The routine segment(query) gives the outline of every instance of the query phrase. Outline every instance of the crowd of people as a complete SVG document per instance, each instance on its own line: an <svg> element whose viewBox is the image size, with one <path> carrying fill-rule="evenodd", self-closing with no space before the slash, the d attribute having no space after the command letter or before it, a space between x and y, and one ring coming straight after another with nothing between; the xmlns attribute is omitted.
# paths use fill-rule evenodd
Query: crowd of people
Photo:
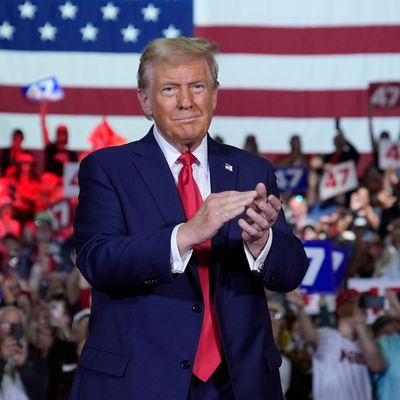
<svg viewBox="0 0 400 400"><path fill-rule="evenodd" d="M305 166L308 172L308 188L294 193L282 193L283 209L297 236L304 240L317 239L329 240L347 248L350 255L345 275L338 287L335 312L329 311L322 295L319 314L310 315L305 312L306 295L299 290L285 295L268 292L269 307L276 342L282 352L281 380L286 399L358 399L395 400L400 392L400 303L395 290L386 290L387 307L370 325L366 319L366 309L360 306L361 293L347 287L347 280L351 277L400 279L400 224L399 181L395 170L381 170L377 157L379 144L371 132L373 155L371 163L359 173L360 186L354 190L323 201L319 199L318 186L323 173L337 163L353 160L357 167L361 156L340 129L334 139L335 150L331 154L310 156L302 152L300 135L293 135L290 141L290 152L274 162L275 166ZM0 399L68 399L75 369L87 334L90 311L90 287L75 265L72 224L76 198L65 198L63 187L63 172L65 163L79 161L80 155L68 148L68 127L59 124L54 142L50 141L45 130L44 170L37 174L34 155L23 147L24 133L18 129L12 132L10 148L1 149L0 162ZM65 200L70 206L69 224L56 227L51 206ZM249 151L259 153L255 136L250 134L243 148ZM380 138L388 138L386 132Z"/></svg>

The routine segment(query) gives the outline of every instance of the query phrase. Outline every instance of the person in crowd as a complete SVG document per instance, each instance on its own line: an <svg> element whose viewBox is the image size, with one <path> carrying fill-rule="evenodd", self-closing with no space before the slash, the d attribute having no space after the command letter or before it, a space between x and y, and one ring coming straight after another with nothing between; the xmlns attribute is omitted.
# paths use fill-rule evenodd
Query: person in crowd
<svg viewBox="0 0 400 400"><path fill-rule="evenodd" d="M377 265L382 255L383 249L383 242L376 236L374 236L367 241L359 240L361 241L353 242L349 247L351 256L348 263L346 273L346 278L352 277L367 278L373 277L376 272ZM354 231L353 234L355 236Z"/></svg>
<svg viewBox="0 0 400 400"><path fill-rule="evenodd" d="M308 400L312 398L312 367L311 356L308 350L300 330L299 321L297 316L290 307L287 307L288 311L286 319L287 323L287 327L290 335L290 340L286 345L284 349L286 355L290 361L291 365L291 371L290 384L286 396L286 400Z"/></svg>
<svg viewBox="0 0 400 400"><path fill-rule="evenodd" d="M323 157L323 160L325 164L325 168L329 168L330 165L332 165L351 160L353 160L357 168L358 161L360 156L358 151L356 149L346 138L342 130L339 129L336 134L334 138L334 144L335 148L334 152L328 154Z"/></svg>
<svg viewBox="0 0 400 400"><path fill-rule="evenodd" d="M53 301L38 302L34 309L30 323L30 329L32 348L44 358L48 368L49 374L49 384L44 399L51 400L58 400L65 395L60 392L61 388L65 389L65 378L68 379L65 375L68 371L77 361L77 356L76 343L71 340L66 340L64 332L60 327L60 321L66 318L65 313L67 312L66 308L60 309L52 307Z"/></svg>
<svg viewBox="0 0 400 400"><path fill-rule="evenodd" d="M276 162L276 166L298 166L309 167L309 160L306 154L303 153L302 149L302 145L300 135L295 134L290 137L289 146L290 144L290 150L287 155Z"/></svg>
<svg viewBox="0 0 400 400"><path fill-rule="evenodd" d="M11 234L7 234L3 239L5 245L7 249L7 253L8 257L7 261L3 267L3 274L14 274L20 279L25 281L28 278L32 262L31 255L32 257L31 248L27 246L25 246L20 236L18 236Z"/></svg>
<svg viewBox="0 0 400 400"><path fill-rule="evenodd" d="M12 134L11 141L11 147L7 148L1 150L0 159L0 163L1 175L5 176L14 172L11 170L15 169L20 155L24 154L27 152L23 149L22 145L24 138L24 132L20 129L15 129Z"/></svg>
<svg viewBox="0 0 400 400"><path fill-rule="evenodd" d="M400 391L400 302L396 293L388 288L386 295L390 304L390 309L394 312L391 314L384 314L376 319L372 326L372 330L379 346L382 351L387 363L387 368L382 372L373 375L373 382L374 386L375 400L389 400L396 399Z"/></svg>
<svg viewBox="0 0 400 400"><path fill-rule="evenodd" d="M61 180L56 174L49 172L44 172L39 179L39 190L37 195L34 200L34 209L36 214L47 210L52 205L62 199L64 195L64 191Z"/></svg>
<svg viewBox="0 0 400 400"><path fill-rule="evenodd" d="M248 134L245 139L245 142L243 148L245 150L258 155L259 153L258 143L255 135L253 134Z"/></svg>
<svg viewBox="0 0 400 400"><path fill-rule="evenodd" d="M74 315L72 323L72 339L70 351L66 355L70 358L64 359L64 363L62 366L61 375L56 398L58 400L69 400L74 377L76 372L77 364L84 345L87 339L88 333L88 328L90 312L90 309L84 308Z"/></svg>
<svg viewBox="0 0 400 400"><path fill-rule="evenodd" d="M337 234L342 236L345 231L350 231L354 234L355 240L370 240L379 227L380 221L380 217L377 212L371 204L368 190L364 187L358 187L350 196L350 204L349 209L339 221L338 226Z"/></svg>
<svg viewBox="0 0 400 400"><path fill-rule="evenodd" d="M56 137L54 142L50 141L46 125L42 117L42 133L45 146L44 155L45 153L45 163L44 170L55 174L60 177L63 177L64 168L64 164L70 162L76 162L78 159L76 152L68 149L69 132L67 126L62 124L58 125L56 129Z"/></svg>
<svg viewBox="0 0 400 400"><path fill-rule="evenodd" d="M146 47L141 57L138 75L138 96L145 114L154 124L147 135L139 141L122 146L106 148L90 154L81 163L79 175L80 191L75 223L77 265L92 287L92 307L89 336L82 352L72 391L72 399L191 399L282 399L279 371L281 357L273 339L264 287L276 291L289 291L298 286L306 271L308 262L301 242L293 234L284 219L273 170L269 162L250 152L217 143L207 133L217 101L218 83L215 55L217 46L203 39L181 37L173 39L157 39Z"/></svg>
<svg viewBox="0 0 400 400"><path fill-rule="evenodd" d="M384 172L380 169L379 160L379 146L382 141L387 140L391 140L389 131L384 130L380 132L378 139L374 133L373 122L373 117L372 113L373 107L370 103L367 108L368 114L368 129L371 146L372 153L373 159L373 166L379 171Z"/></svg>
<svg viewBox="0 0 400 400"><path fill-rule="evenodd" d="M46 212L36 214L34 221L35 226L34 239L34 247L32 259L32 265L29 277L29 285L34 292L40 293L41 289L45 289L46 293L40 298L44 299L48 293L48 279L51 274L57 271L59 263L61 262L60 254L61 250L60 243L55 240L52 225L53 218L51 214ZM44 282L45 286L40 287Z"/></svg>
<svg viewBox="0 0 400 400"><path fill-rule="evenodd" d="M379 228L378 227L380 238L384 239L390 232L391 227L390 226L392 222L400 217L400 202L398 196L393 195L390 191L383 191L378 198L381 204L382 210Z"/></svg>
<svg viewBox="0 0 400 400"><path fill-rule="evenodd" d="M303 238L305 233L304 229L309 226L314 226L316 222L309 216L309 212L307 202L303 195L297 194L293 194L290 198L288 202L287 218L289 223L293 226L293 229L296 235Z"/></svg>
<svg viewBox="0 0 400 400"><path fill-rule="evenodd" d="M14 217L14 210L11 197L7 196L2 196L4 197L0 197L0 239L4 239L8 235L12 235L16 237L19 237L21 233L21 224L19 220Z"/></svg>
<svg viewBox="0 0 400 400"><path fill-rule="evenodd" d="M13 198L13 204L15 215L22 223L33 219L33 199L37 196L39 189L38 179L36 175L34 167L35 161L34 157L31 154L26 153L18 155L17 163L14 175L7 176L9 186L11 189L11 195Z"/></svg>
<svg viewBox="0 0 400 400"><path fill-rule="evenodd" d="M396 218L389 224L388 228L389 234L385 239L384 243L384 247L381 255L377 261L376 259L375 269L373 275L390 279L400 279L400 218Z"/></svg>
<svg viewBox="0 0 400 400"><path fill-rule="evenodd" d="M279 369L280 376L283 393L285 397L290 385L291 371L292 367L289 358L284 354L283 349L284 345L280 343L283 339L286 326L286 312L285 308L282 303L274 299L270 299L272 300L268 300L268 307L270 315L272 326L273 335L276 345L280 351L282 359L282 363Z"/></svg>
<svg viewBox="0 0 400 400"><path fill-rule="evenodd" d="M0 400L18 399L23 400L44 400L48 382L48 372L46 364L44 360L28 348L25 329L25 318L21 311L15 306L10 305L0 309L0 378L1 382L0 387Z"/></svg>
<svg viewBox="0 0 400 400"><path fill-rule="evenodd" d="M327 327L316 329L310 317L306 314L304 300L300 292L296 291L287 294L288 301L298 307L298 316L300 329L305 341L312 347L313 377L313 398L328 400L372 400L372 389L368 371L381 372L385 370L387 364L379 348L374 341L366 324L366 313L359 305L360 294L353 289L342 291L337 297L336 305L337 323L337 329Z"/></svg>

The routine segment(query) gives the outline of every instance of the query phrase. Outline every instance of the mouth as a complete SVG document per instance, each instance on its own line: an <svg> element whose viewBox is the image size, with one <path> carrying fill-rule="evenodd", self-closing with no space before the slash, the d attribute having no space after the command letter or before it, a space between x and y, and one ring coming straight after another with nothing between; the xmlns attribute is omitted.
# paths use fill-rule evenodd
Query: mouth
<svg viewBox="0 0 400 400"><path fill-rule="evenodd" d="M175 121L182 122L189 122L194 120L200 117L200 115L188 115L186 116L181 116L174 119Z"/></svg>

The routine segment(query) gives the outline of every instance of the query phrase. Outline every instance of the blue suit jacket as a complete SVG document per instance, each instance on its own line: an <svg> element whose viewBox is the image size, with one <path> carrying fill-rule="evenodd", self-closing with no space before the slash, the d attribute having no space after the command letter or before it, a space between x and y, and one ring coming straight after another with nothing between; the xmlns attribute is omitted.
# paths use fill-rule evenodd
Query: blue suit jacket
<svg viewBox="0 0 400 400"><path fill-rule="evenodd" d="M73 389L72 399L99 400L103 399L166 400L185 400L190 386L192 365L195 355L202 322L202 295L194 259L191 260L184 274L172 274L170 267L170 237L174 226L185 221L184 211L170 169L151 131L142 140L122 146L100 150L90 155L82 161L79 174L80 192L75 224L78 256L77 265L93 287L93 298L89 337L82 354ZM240 230L236 219L224 225L212 240L211 267L211 279L221 340L229 368L236 400L282 399L278 370L281 360L279 352L275 346L263 287L277 291L290 291L298 286L307 268L307 261L301 242L293 236L281 213L273 228L273 243L263 271L258 277L250 271L244 253ZM269 193L278 194L273 169L265 159L232 147L219 144L208 137L208 150L212 192L231 190L253 190L258 182L265 182Z"/></svg>

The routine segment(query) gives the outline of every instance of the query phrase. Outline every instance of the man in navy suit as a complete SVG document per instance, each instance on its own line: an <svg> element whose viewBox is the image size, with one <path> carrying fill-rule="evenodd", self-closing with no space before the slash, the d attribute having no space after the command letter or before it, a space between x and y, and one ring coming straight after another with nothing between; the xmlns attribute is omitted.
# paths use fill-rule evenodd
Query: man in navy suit
<svg viewBox="0 0 400 400"><path fill-rule="evenodd" d="M217 101L218 70L215 58L217 47L201 38L157 39L148 45L142 54L138 74L138 95L145 115L155 122L149 133L139 141L94 152L82 161L79 174L80 192L75 224L78 266L93 288L93 295L89 337L82 353L72 392L72 399L99 400L103 399L162 400L251 400L282 399L278 369L281 362L280 354L274 344L264 288L276 291L291 291L299 285L307 269L307 259L301 243L292 233L284 218L272 167L265 159L242 150L215 142L207 133ZM195 215L189 215L179 188L183 167L203 201ZM191 152L191 168L183 165L181 156ZM205 336L210 337L211 330L214 344L199 345ZM198 252L206 242L206 257L203 261ZM209 286L204 289L204 278ZM203 328L210 322L209 330Z"/></svg>

